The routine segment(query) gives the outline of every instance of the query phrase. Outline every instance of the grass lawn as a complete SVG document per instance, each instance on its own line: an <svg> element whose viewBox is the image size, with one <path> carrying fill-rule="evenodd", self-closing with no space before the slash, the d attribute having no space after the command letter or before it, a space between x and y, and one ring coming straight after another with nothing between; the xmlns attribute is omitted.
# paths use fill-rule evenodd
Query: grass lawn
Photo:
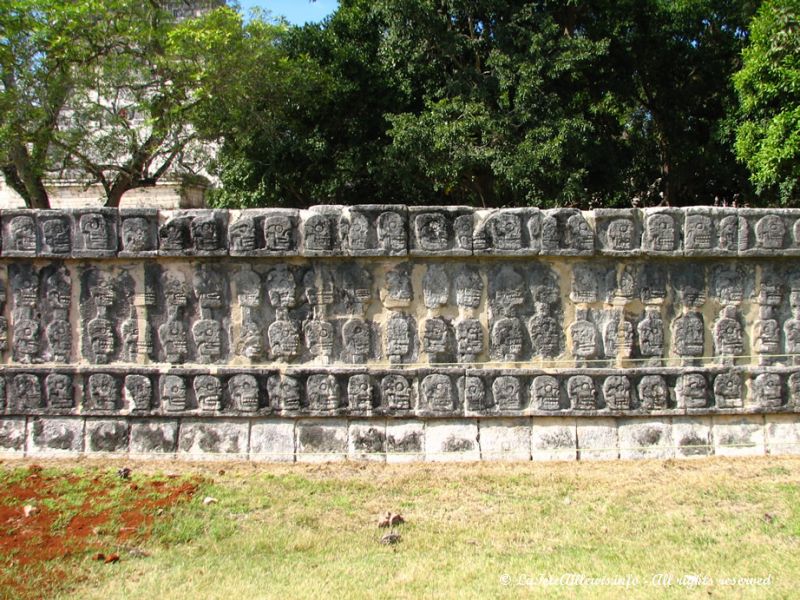
<svg viewBox="0 0 800 600"><path fill-rule="evenodd" d="M423 464L390 466L370 464L290 465L132 463L134 485L168 471L204 481L191 498L160 512L132 555L119 545L120 562L105 565L88 554L72 558L75 576L60 597L80 599L249 598L581 597L592 598L796 598L800 584L800 457L680 461L527 464ZM378 514L390 510L401 513L407 522L394 528L401 540L392 546L379 543L385 531L377 527ZM80 462L82 473L113 473L122 463ZM30 463L10 462L0 466L0 475L6 480ZM73 473L74 463L47 463ZM217 498L217 503L203 504L206 496Z"/></svg>

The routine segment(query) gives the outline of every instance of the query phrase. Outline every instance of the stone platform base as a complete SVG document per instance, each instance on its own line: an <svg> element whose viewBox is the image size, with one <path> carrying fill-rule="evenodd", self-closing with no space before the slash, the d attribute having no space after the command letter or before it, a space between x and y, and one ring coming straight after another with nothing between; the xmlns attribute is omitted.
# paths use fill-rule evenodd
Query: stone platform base
<svg viewBox="0 0 800 600"><path fill-rule="evenodd" d="M0 421L0 457L116 456L189 460L246 460L270 462L317 462L347 460L366 460L393 463L419 461L538 460L602 460L648 458L658 459L712 456L747 456L800 454L800 422L795 415L762 414L758 415L655 418L561 418L557 417L405 420L391 419L241 419L201 418L159 419L68 417L10 417Z"/></svg>

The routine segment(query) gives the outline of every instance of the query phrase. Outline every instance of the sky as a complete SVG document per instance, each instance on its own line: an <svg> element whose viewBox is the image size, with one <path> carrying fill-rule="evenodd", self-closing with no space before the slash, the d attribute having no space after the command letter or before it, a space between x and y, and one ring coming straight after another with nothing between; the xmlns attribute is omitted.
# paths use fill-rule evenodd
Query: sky
<svg viewBox="0 0 800 600"><path fill-rule="evenodd" d="M309 0L240 0L243 13L247 14L250 8L257 7L270 11L273 16L283 16L292 24L301 25L307 22L315 22L320 21L335 10L337 6L337 0L317 0L313 3Z"/></svg>

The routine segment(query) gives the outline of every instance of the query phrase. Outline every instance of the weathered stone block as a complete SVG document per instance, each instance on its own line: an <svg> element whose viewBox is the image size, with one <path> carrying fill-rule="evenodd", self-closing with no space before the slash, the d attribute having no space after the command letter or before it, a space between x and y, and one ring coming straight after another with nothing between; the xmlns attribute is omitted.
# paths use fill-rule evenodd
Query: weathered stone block
<svg viewBox="0 0 800 600"><path fill-rule="evenodd" d="M530 208L519 208L515 209L483 210L475 211L473 242L473 255L515 256L536 255L541 251L541 234L542 214L538 209Z"/></svg>
<svg viewBox="0 0 800 600"><path fill-rule="evenodd" d="M635 458L651 458L662 459L671 458L675 455L672 436L672 425L669 418L660 419L620 419L618 426L618 431L620 458L624 459Z"/></svg>
<svg viewBox="0 0 800 600"><path fill-rule="evenodd" d="M610 460L619 458L619 443L617 423L614 419L602 418L589 418L577 421L578 460Z"/></svg>
<svg viewBox="0 0 800 600"><path fill-rule="evenodd" d="M402 420L388 419L386 429L387 463L401 463L419 461L424 460L425 440L425 422L420 420Z"/></svg>
<svg viewBox="0 0 800 600"><path fill-rule="evenodd" d="M296 456L298 462L328 462L344 460L347 456L348 444L348 420L336 418L329 419L310 419L297 421L296 430Z"/></svg>
<svg viewBox="0 0 800 600"><path fill-rule="evenodd" d="M664 208L644 209L644 231L642 239L642 247L647 255L673 255L677 256L682 254L682 237L684 214L680 209Z"/></svg>
<svg viewBox="0 0 800 600"><path fill-rule="evenodd" d="M210 460L208 459L246 458L249 444L249 423L245 421L220 419L184 419L181 423L179 435L178 452L179 456L194 459Z"/></svg>
<svg viewBox="0 0 800 600"><path fill-rule="evenodd" d="M45 456L52 455L74 455L83 452L84 446L84 420L80 418L47 418L35 417L28 420L28 437L27 448L28 454Z"/></svg>
<svg viewBox="0 0 800 600"><path fill-rule="evenodd" d="M531 438L532 460L561 460L574 461L577 457L577 439L576 418L562 418L552 417L538 418L534 417L532 421Z"/></svg>
<svg viewBox="0 0 800 600"><path fill-rule="evenodd" d="M279 462L293 462L295 458L295 424L293 420L270 419L260 419L252 423L250 431L250 440L249 459L256 461Z"/></svg>
<svg viewBox="0 0 800 600"><path fill-rule="evenodd" d="M42 257L67 258L71 255L72 247L72 221L69 214L58 210L41 210L36 212L36 217L40 247L38 255Z"/></svg>
<svg viewBox="0 0 800 600"><path fill-rule="evenodd" d="M158 254L158 211L154 209L120 209L119 214L119 246L118 257L150 257Z"/></svg>
<svg viewBox="0 0 800 600"><path fill-rule="evenodd" d="M100 208L72 210L73 226L72 257L91 258L112 257L116 256L118 248L118 213L115 209Z"/></svg>
<svg viewBox="0 0 800 600"><path fill-rule="evenodd" d="M594 213L597 241L597 248L599 252L607 256L618 256L623 257L638 256L641 252L642 225L640 219L640 211L632 209L596 209Z"/></svg>
<svg viewBox="0 0 800 600"><path fill-rule="evenodd" d="M35 257L40 250L39 230L36 225L36 210L22 209L20 210L4 210L2 214L2 255L8 257Z"/></svg>
<svg viewBox="0 0 800 600"><path fill-rule="evenodd" d="M715 454L721 456L760 456L765 454L765 428L763 416L741 416L722 415L713 417L712 431L715 448Z"/></svg>
<svg viewBox="0 0 800 600"><path fill-rule="evenodd" d="M714 454L714 447L712 439L712 417L695 417L677 416L672 419L672 437L675 448L675 456L681 458L710 456Z"/></svg>
<svg viewBox="0 0 800 600"><path fill-rule="evenodd" d="M363 460L385 462L387 449L386 420L353 420L349 422L348 447L348 458L352 460Z"/></svg>
<svg viewBox="0 0 800 600"><path fill-rule="evenodd" d="M229 255L234 256L277 256L286 257L298 255L300 238L300 211L293 209L281 209L279 210L254 210L230 211L229 216L228 239Z"/></svg>
<svg viewBox="0 0 800 600"><path fill-rule="evenodd" d="M88 418L85 424L86 448L86 452L95 453L127 453L129 448L129 438L130 430L128 422L123 419L96 419Z"/></svg>
<svg viewBox="0 0 800 600"><path fill-rule="evenodd" d="M344 223L342 221L342 207L330 205L315 206L301 212L302 221L301 226L302 236L301 255L308 257L342 255L342 234L341 227Z"/></svg>
<svg viewBox="0 0 800 600"><path fill-rule="evenodd" d="M130 446L130 455L155 456L171 456L177 451L179 426L177 421L153 420L135 420L131 423Z"/></svg>
<svg viewBox="0 0 800 600"><path fill-rule="evenodd" d="M476 420L430 420L426 422L425 433L425 461L446 462L473 461L480 460L480 447L478 441L478 425Z"/></svg>
<svg viewBox="0 0 800 600"><path fill-rule="evenodd" d="M405 205L360 205L352 207L343 208L339 226L343 249L348 256L405 256L408 252L408 211Z"/></svg>
<svg viewBox="0 0 800 600"><path fill-rule="evenodd" d="M0 421L0 456L21 456L25 453L26 430L26 417L3 417Z"/></svg>
<svg viewBox="0 0 800 600"><path fill-rule="evenodd" d="M479 419L479 436L481 460L497 460L526 461L531 459L531 418L521 419Z"/></svg>
<svg viewBox="0 0 800 600"><path fill-rule="evenodd" d="M409 207L408 212L410 234L409 239L409 254L413 256L464 256L471 255L473 250L473 208L458 206L435 206L431 207Z"/></svg>
<svg viewBox="0 0 800 600"><path fill-rule="evenodd" d="M765 416L766 424L766 450L769 455L796 455L800 454L800 420L796 414L786 415L768 415Z"/></svg>

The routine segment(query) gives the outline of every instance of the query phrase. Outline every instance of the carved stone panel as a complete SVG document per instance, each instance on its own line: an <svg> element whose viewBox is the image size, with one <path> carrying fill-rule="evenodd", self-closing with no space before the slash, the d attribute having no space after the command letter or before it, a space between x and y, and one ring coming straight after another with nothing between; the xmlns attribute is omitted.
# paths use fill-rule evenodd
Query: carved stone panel
<svg viewBox="0 0 800 600"><path fill-rule="evenodd" d="M400 363L409 359L413 348L412 331L411 323L409 317L400 313L393 313L386 323L385 338L385 352L391 363Z"/></svg>
<svg viewBox="0 0 800 600"><path fill-rule="evenodd" d="M663 410L669 408L669 390L666 380L661 375L648 375L641 378L638 385L638 394L641 407L648 410Z"/></svg>
<svg viewBox="0 0 800 600"><path fill-rule="evenodd" d="M490 357L494 360L504 361L504 362L520 360L522 355L524 335L521 320L515 317L505 317L495 321L491 328L490 347Z"/></svg>
<svg viewBox="0 0 800 600"><path fill-rule="evenodd" d="M396 410L407 411L414 407L414 391L407 377L397 374L385 375L381 381L381 392L383 400L383 405L390 410Z"/></svg>
<svg viewBox="0 0 800 600"><path fill-rule="evenodd" d="M567 382L567 392L570 402L572 408L578 410L593 410L597 409L597 395L595 385L593 379L586 375L576 375L569 378Z"/></svg>
<svg viewBox="0 0 800 600"><path fill-rule="evenodd" d="M373 409L375 400L373 391L373 387L369 374L353 374L348 380L347 391L348 405L351 409L359 411L369 411Z"/></svg>
<svg viewBox="0 0 800 600"><path fill-rule="evenodd" d="M152 404L152 384L151 380L148 376L139 374L130 374L125 377L124 383L126 403L133 411L150 411Z"/></svg>
<svg viewBox="0 0 800 600"><path fill-rule="evenodd" d="M158 223L156 210L138 209L125 209L120 211L120 245L119 256L151 256L157 254L158 244Z"/></svg>
<svg viewBox="0 0 800 600"><path fill-rule="evenodd" d="M45 389L47 406L52 409L72 409L74 406L74 399L73 380L72 376L62 373L49 373L45 379Z"/></svg>
<svg viewBox="0 0 800 600"><path fill-rule="evenodd" d="M697 408L706 408L708 401L708 389L706 377L701 373L685 373L679 377L676 387L676 394L679 406L690 409Z"/></svg>
<svg viewBox="0 0 800 600"><path fill-rule="evenodd" d="M430 265L427 270L423 280L423 300L426 307L432 309L438 308L447 305L449 298L450 282L446 268L442 265Z"/></svg>
<svg viewBox="0 0 800 600"><path fill-rule="evenodd" d="M88 399L88 408L93 410L106 411L114 411L120 408L121 401L119 383L116 377L110 374L102 373L95 373L88 377L84 398Z"/></svg>
<svg viewBox="0 0 800 600"><path fill-rule="evenodd" d="M247 413L256 412L260 406L260 392L258 382L254 376L245 374L240 374L232 377L228 382L228 392L232 408L237 411Z"/></svg>
<svg viewBox="0 0 800 600"><path fill-rule="evenodd" d="M315 374L308 377L306 385L306 392L309 403L309 407L313 410L323 412L329 412L337 410L340 406L341 398L339 385L336 379L333 375Z"/></svg>
<svg viewBox="0 0 800 600"><path fill-rule="evenodd" d="M716 407L724 409L731 408L741 408L743 405L743 384L741 375L737 372L731 371L717 375L714 379L713 389Z"/></svg>
<svg viewBox="0 0 800 600"><path fill-rule="evenodd" d="M15 375L11 378L7 393L8 393L9 405L13 408L22 410L43 408L44 402L40 380L37 375L24 373Z"/></svg>
<svg viewBox="0 0 800 600"><path fill-rule="evenodd" d="M194 376L193 387L198 408L203 412L219 412L222 408L222 383L218 377L210 375Z"/></svg>
<svg viewBox="0 0 800 600"><path fill-rule="evenodd" d="M471 375L467 375L459 379L459 387L463 390L462 392L467 410L472 411L483 411L489 409L490 405L483 378Z"/></svg>
<svg viewBox="0 0 800 600"><path fill-rule="evenodd" d="M621 375L615 375L604 378L603 387L603 396L607 407L611 410L627 410L631 408L631 385L628 377Z"/></svg>
<svg viewBox="0 0 800 600"><path fill-rule="evenodd" d="M455 409L455 396L452 384L451 378L445 374L435 373L426 376L422 381L421 385L422 401L424 406L429 409L436 412L449 412Z"/></svg>
<svg viewBox="0 0 800 600"><path fill-rule="evenodd" d="M271 375L267 382L267 390L271 406L286 411L298 411L301 407L301 389L300 382L294 377L283 375Z"/></svg>
<svg viewBox="0 0 800 600"><path fill-rule="evenodd" d="M456 341L458 361L464 363L468 363L475 362L484 350L484 335L483 328L479 320L475 319L465 319L456 322Z"/></svg>
<svg viewBox="0 0 800 600"><path fill-rule="evenodd" d="M534 378L531 385L531 395L534 405L541 410L554 411L561 409L561 393L559 383L555 377L548 375L541 375Z"/></svg>
<svg viewBox="0 0 800 600"><path fill-rule="evenodd" d="M370 324L359 318L351 318L342 325L342 333L344 350L347 356L348 362L355 363L365 363L372 353L372 337Z"/></svg>
<svg viewBox="0 0 800 600"><path fill-rule="evenodd" d="M764 408L778 408L783 404L782 389L782 384L780 375L776 373L761 373L754 378L753 383L753 397L757 405Z"/></svg>
<svg viewBox="0 0 800 600"><path fill-rule="evenodd" d="M94 209L90 210L81 210L74 213L75 223L72 255L82 257L93 257L114 256L118 250L117 212L110 209Z"/></svg>
<svg viewBox="0 0 800 600"><path fill-rule="evenodd" d="M61 211L50 211L44 210L38 212L36 216L39 229L40 250L39 256L67 257L71 254L72 246L72 236L71 221L68 215Z"/></svg>
<svg viewBox="0 0 800 600"><path fill-rule="evenodd" d="M519 378L509 375L504 375L495 378L492 384L492 394L497 408L502 411L513 411L520 410L523 406L522 390Z"/></svg>
<svg viewBox="0 0 800 600"><path fill-rule="evenodd" d="M160 379L160 397L163 410L167 412L181 412L186 410L188 403L186 381L184 377L176 375L162 375Z"/></svg>

